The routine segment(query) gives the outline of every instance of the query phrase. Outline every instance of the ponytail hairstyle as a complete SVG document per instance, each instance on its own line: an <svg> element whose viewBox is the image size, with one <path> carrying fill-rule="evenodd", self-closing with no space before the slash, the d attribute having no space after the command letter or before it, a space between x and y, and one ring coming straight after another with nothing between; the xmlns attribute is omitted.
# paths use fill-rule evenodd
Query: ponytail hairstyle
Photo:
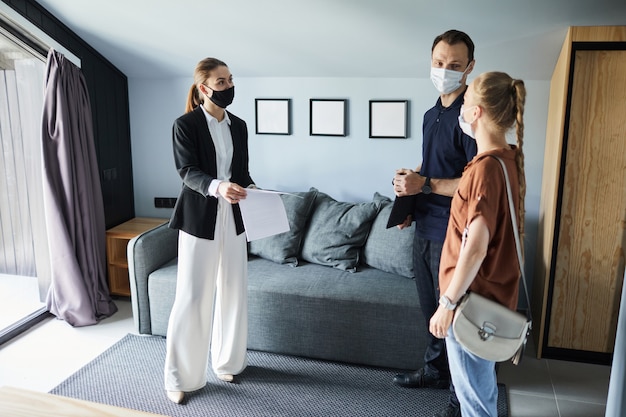
<svg viewBox="0 0 626 417"><path fill-rule="evenodd" d="M197 87L198 84L202 84L210 77L210 73L219 66L227 67L227 65L221 60L214 58L206 58L197 63L194 73L194 83L191 87L188 94L185 111L187 113L193 110L194 108L203 103L204 99Z"/></svg>
<svg viewBox="0 0 626 417"><path fill-rule="evenodd" d="M514 124L516 129L516 163L520 190L518 210L520 242L523 242L524 226L526 183L524 171L524 160L523 147L524 125L523 117L526 94L525 84L522 80L511 78L508 74L501 72L487 72L477 77L473 83L475 96L480 106L492 121L495 129L504 135Z"/></svg>

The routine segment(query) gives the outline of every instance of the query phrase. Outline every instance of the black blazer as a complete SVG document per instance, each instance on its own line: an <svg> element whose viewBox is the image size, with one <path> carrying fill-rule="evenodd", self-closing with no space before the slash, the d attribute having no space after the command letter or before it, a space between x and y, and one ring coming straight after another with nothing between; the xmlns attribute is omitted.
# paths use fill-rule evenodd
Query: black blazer
<svg viewBox="0 0 626 417"><path fill-rule="evenodd" d="M192 111L183 115L175 120L173 127L173 149L176 168L183 181L182 189L177 200L169 225L170 228L182 230L199 238L214 239L218 202L217 198L208 195L208 187L212 180L217 178L217 170L216 151L209 130L205 114L199 105ZM232 176L230 181L246 187L254 183L249 174L248 137L246 122L229 112L231 134L233 142ZM245 231L238 203L232 206L238 236Z"/></svg>

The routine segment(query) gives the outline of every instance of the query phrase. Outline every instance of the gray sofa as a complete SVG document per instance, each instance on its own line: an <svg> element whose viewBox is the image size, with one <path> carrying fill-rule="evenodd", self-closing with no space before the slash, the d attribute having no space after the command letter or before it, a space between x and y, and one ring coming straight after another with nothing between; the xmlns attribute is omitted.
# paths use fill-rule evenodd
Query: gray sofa
<svg viewBox="0 0 626 417"><path fill-rule="evenodd" d="M426 327L420 313L411 263L413 229L385 228L392 204L390 199L376 193L372 202L358 203L340 202L313 188L308 191L282 195L291 228L288 232L249 243L249 286L249 349L335 361L398 369L418 369L426 344ZM128 243L128 257L134 322L138 333L166 336L167 323L175 295L177 256L177 232L163 225L137 236Z"/></svg>

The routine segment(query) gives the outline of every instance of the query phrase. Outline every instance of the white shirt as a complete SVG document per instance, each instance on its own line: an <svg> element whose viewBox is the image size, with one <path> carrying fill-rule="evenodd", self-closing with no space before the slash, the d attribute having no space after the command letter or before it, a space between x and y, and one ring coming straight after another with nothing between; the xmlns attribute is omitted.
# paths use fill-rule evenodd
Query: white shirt
<svg viewBox="0 0 626 417"><path fill-rule="evenodd" d="M209 186L208 192L210 196L218 197L217 189L222 181L229 181L232 175L233 142L230 127L231 122L227 113L225 110L223 119L221 122L207 112L205 108L201 106L206 118L210 134L212 138L216 152L217 172L217 179L212 180Z"/></svg>

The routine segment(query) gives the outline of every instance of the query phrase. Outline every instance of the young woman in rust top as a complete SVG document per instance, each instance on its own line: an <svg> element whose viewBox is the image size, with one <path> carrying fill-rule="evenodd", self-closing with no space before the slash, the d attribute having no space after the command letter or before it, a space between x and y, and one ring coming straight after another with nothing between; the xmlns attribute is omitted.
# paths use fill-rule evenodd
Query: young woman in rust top
<svg viewBox="0 0 626 417"><path fill-rule="evenodd" d="M459 119L462 130L476 140L478 151L476 156L466 167L452 202L451 213L441 259L439 279L441 299L439 307L430 321L429 330L436 337L446 339L451 375L461 406L462 417L497 416L497 382L494 362L482 359L466 351L455 339L451 325L456 305L468 290L485 296L515 310L517 306L520 271L518 266L514 234L512 228L504 175L499 161L491 156L497 156L504 161L510 179L521 237L523 233L525 182L522 146L523 142L523 115L526 92L523 82L500 72L489 72L479 76L469 85ZM508 145L505 134L512 126L516 126L517 146Z"/></svg>

